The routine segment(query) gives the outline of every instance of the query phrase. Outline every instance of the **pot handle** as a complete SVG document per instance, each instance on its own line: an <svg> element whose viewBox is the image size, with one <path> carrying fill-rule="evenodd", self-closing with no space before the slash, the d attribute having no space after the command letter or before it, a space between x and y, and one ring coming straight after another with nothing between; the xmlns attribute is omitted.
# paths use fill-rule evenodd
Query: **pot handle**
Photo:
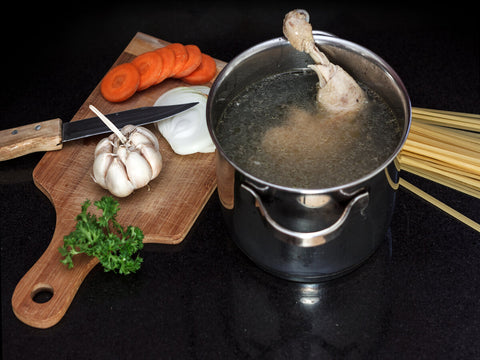
<svg viewBox="0 0 480 360"><path fill-rule="evenodd" d="M251 188L245 184L241 184L242 188L250 193L255 199L261 213L265 219L276 232L280 239L288 243L302 247L312 247L322 245L335 238L341 230L342 227L355 207L361 212L366 208L369 202L369 195L368 191L361 192L353 197L346 206L343 212L339 218L335 223L324 229L313 232L299 232L288 229L279 224L270 216L265 207L260 196Z"/></svg>

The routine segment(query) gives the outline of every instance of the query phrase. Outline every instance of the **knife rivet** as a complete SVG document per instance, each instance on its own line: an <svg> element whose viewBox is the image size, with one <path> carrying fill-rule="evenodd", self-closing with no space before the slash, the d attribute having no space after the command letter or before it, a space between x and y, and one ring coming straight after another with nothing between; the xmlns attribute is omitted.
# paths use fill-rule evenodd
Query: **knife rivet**
<svg viewBox="0 0 480 360"><path fill-rule="evenodd" d="M34 129L37 131L41 129L41 125L37 125L37 127L36 125Z"/></svg>
<svg viewBox="0 0 480 360"><path fill-rule="evenodd" d="M16 135L18 132L18 130L14 130L10 133L13 135Z"/></svg>

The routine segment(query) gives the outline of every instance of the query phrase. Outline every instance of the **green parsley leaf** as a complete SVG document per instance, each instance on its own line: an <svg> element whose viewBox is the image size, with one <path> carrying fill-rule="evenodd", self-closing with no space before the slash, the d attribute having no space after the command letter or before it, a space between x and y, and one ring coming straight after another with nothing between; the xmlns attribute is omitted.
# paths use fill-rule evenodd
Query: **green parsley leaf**
<svg viewBox="0 0 480 360"><path fill-rule="evenodd" d="M112 271L125 275L136 272L140 267L143 259L136 253L143 248L143 243L144 233L137 227L129 226L125 229L117 222L116 217L118 211L120 210L118 201L109 196L104 196L101 200L95 201L94 205L100 210L102 210L102 215L97 218L96 215L88 213L87 211L91 203L88 199L83 203L81 213L76 217L77 223L74 231L64 237L64 245L58 249L63 258L61 262L70 268L74 267L73 260L74 255L83 253L89 256L93 256L97 257L104 268L105 272Z"/></svg>

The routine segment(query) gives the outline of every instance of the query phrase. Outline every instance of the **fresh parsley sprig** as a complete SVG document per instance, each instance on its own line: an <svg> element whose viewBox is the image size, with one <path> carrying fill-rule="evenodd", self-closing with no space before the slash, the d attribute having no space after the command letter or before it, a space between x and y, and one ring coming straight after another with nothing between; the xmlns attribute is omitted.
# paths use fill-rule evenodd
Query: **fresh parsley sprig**
<svg viewBox="0 0 480 360"><path fill-rule="evenodd" d="M136 272L140 267L143 260L138 254L135 258L134 256L137 252L143 248L143 243L144 233L137 227L129 226L125 229L117 222L116 217L119 207L119 203L110 196L105 196L100 200L94 202L94 205L104 213L98 218L93 214L86 212L91 204L88 199L83 203L81 212L76 218L77 222L75 230L68 235L64 237L64 245L58 249L64 258L60 261L71 269L74 265L73 260L74 255L84 253L89 256L93 256L97 257L104 268L105 272L112 271L125 275Z"/></svg>

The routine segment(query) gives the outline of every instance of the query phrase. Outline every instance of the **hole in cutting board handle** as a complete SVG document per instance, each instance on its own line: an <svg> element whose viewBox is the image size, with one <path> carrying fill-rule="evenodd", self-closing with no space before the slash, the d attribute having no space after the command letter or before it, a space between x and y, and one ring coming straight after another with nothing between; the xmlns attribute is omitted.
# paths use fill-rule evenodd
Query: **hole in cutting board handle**
<svg viewBox="0 0 480 360"><path fill-rule="evenodd" d="M35 286L33 290L32 289L31 297L34 302L40 304L48 302L53 297L54 293L53 287L52 286L48 284L41 283L36 285Z"/></svg>

